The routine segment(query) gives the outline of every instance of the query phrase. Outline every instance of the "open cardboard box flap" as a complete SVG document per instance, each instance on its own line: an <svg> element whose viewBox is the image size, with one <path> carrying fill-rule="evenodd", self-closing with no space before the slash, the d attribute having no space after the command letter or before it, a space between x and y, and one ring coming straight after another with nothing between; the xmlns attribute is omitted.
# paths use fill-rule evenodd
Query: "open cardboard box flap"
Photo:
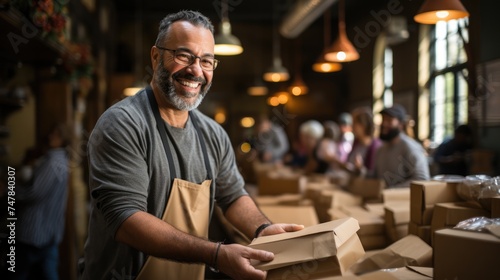
<svg viewBox="0 0 500 280"><path fill-rule="evenodd" d="M408 266L422 266L427 267L432 265L432 255L433 251L431 247L418 237L413 235L409 235L404 238L394 243L383 250L357 263L351 267L351 271L358 275L381 269L387 269Z"/></svg>
<svg viewBox="0 0 500 280"><path fill-rule="evenodd" d="M253 240L248 247L269 251L275 254L274 260L267 262L262 262L256 261L252 263L256 268L263 270L269 270L309 261L327 258L337 254L337 249L347 242L359 229L359 225L356 219L349 217L320 224L308 227L300 231L260 237Z"/></svg>

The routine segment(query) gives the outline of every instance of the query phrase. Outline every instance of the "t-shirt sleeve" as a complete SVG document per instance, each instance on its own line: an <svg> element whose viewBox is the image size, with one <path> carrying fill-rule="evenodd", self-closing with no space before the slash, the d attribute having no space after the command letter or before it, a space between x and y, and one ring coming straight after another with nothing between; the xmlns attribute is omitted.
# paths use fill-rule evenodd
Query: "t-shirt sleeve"
<svg viewBox="0 0 500 280"><path fill-rule="evenodd" d="M128 113L118 108L114 108L105 112L96 125L89 140L88 147L90 186L90 192L95 208L104 220L109 232L113 237L122 222L136 212L141 211L146 211L149 180L147 165L145 160L146 148L143 130Z"/></svg>

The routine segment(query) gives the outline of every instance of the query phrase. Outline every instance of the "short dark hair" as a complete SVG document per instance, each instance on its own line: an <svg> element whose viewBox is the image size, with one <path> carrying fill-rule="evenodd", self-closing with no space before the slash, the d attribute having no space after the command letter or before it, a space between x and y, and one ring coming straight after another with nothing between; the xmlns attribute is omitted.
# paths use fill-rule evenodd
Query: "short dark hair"
<svg viewBox="0 0 500 280"><path fill-rule="evenodd" d="M162 19L159 25L159 30L157 38L155 44L158 45L162 42L168 32L169 29L172 24L177 21L186 21L196 26L200 26L210 30L213 35L214 33L214 27L210 20L205 16L199 12L190 10L183 10L176 13L169 14Z"/></svg>
<svg viewBox="0 0 500 280"><path fill-rule="evenodd" d="M360 123L364 128L364 133L367 135L373 136L373 135L375 128L372 111L367 107L361 107L357 108L352 111L353 121L356 122Z"/></svg>

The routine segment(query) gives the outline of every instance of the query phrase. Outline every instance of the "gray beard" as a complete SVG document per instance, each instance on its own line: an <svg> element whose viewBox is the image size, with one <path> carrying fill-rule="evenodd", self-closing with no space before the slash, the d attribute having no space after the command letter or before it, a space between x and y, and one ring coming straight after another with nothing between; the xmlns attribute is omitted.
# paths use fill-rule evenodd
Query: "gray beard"
<svg viewBox="0 0 500 280"><path fill-rule="evenodd" d="M189 98L194 96L193 94L185 92L178 94L177 93L173 84L173 80L175 75L181 75L177 74L171 75L163 66L163 58L161 58L158 65L156 73L157 77L157 84L163 93L167 100L172 106L178 110L185 111L190 111L196 109L201 103L211 86L211 83L208 85L204 79L198 78L198 79L194 77L190 80L195 80L201 82L201 89L196 100L191 103L185 101L181 96L185 96Z"/></svg>

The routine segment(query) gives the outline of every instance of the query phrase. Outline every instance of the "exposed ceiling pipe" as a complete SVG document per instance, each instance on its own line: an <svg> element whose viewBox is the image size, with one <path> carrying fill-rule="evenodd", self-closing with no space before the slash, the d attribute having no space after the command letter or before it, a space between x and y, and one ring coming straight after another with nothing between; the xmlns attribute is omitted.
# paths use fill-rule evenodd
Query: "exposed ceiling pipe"
<svg viewBox="0 0 500 280"><path fill-rule="evenodd" d="M325 10L329 8L333 4L339 1L337 0L297 0L290 10L285 16L280 26L280 33L283 37L290 38L295 38L300 34L315 20L323 14Z"/></svg>

